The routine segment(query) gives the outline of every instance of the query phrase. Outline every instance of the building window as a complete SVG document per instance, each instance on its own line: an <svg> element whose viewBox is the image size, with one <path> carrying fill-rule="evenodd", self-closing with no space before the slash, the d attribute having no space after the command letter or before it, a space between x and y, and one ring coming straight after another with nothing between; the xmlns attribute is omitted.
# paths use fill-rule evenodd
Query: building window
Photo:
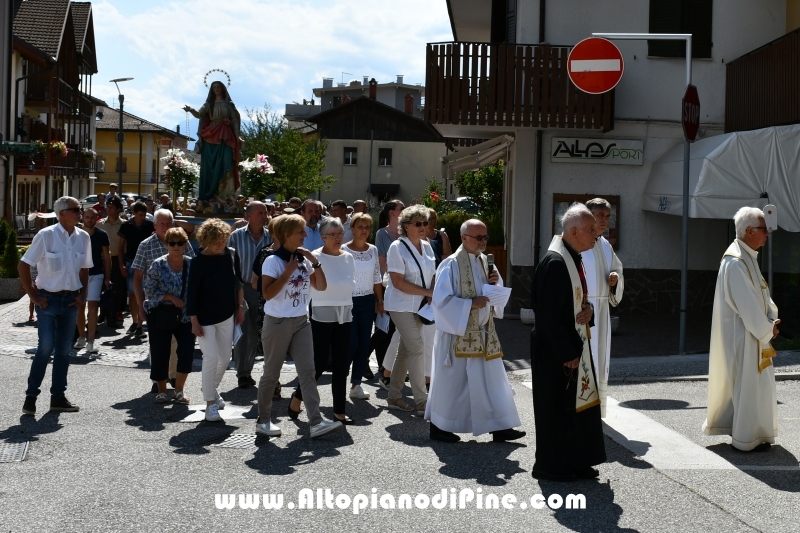
<svg viewBox="0 0 800 533"><path fill-rule="evenodd" d="M344 165L357 165L357 148L353 147L344 147Z"/></svg>
<svg viewBox="0 0 800 533"><path fill-rule="evenodd" d="M126 173L127 171L127 158L122 158L121 163L121 169L120 166L120 158L117 157L116 160L115 172L120 172Z"/></svg>
<svg viewBox="0 0 800 533"><path fill-rule="evenodd" d="M493 43L503 43L512 44L516 42L516 6L517 0L492 0L491 30L490 41Z"/></svg>
<svg viewBox="0 0 800 533"><path fill-rule="evenodd" d="M392 166L392 148L379 148L378 153L379 166Z"/></svg>
<svg viewBox="0 0 800 533"><path fill-rule="evenodd" d="M689 33L693 35L692 42L692 58L711 58L712 39L712 24L713 0L650 0L649 23L649 33ZM685 57L685 41L652 41L648 42L648 55L655 57Z"/></svg>

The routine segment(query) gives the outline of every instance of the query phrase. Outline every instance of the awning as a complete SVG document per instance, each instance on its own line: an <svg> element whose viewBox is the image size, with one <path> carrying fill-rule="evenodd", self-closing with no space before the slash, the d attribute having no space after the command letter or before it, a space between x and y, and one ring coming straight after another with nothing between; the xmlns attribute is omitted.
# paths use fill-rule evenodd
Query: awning
<svg viewBox="0 0 800 533"><path fill-rule="evenodd" d="M777 206L779 227L789 231L800 232L800 141L800 125L767 128L751 131L730 133L703 139L692 144L690 165L689 218L731 219L738 209L744 206L763 208L768 202ZM679 143L654 163L646 186L642 205L643 209L678 216L682 216L683 164L683 145Z"/></svg>
<svg viewBox="0 0 800 533"><path fill-rule="evenodd" d="M456 151L446 156L441 158L443 179L452 179L454 173L471 171L476 170L506 156L508 146L514 142L514 137L509 135L502 135L488 141Z"/></svg>
<svg viewBox="0 0 800 533"><path fill-rule="evenodd" d="M370 193L374 195L379 197L386 196L393 196L399 192L400 184L386 184L372 183L370 186Z"/></svg>

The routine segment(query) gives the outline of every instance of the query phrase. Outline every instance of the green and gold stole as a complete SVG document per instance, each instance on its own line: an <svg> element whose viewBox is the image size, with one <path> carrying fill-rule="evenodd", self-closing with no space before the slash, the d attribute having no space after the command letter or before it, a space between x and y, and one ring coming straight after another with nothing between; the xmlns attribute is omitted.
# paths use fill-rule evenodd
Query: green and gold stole
<svg viewBox="0 0 800 533"><path fill-rule="evenodd" d="M455 346L455 356L463 358L470 357L483 357L487 360L499 358L503 356L502 348L495 330L493 319L494 312L491 307L489 319L485 329L486 341L484 342L484 332L479 323L477 309L470 309L465 335L456 337ZM477 296L469 253L462 244L455 253L459 270L460 284L460 297L464 299L471 299ZM487 267L485 255L481 254L479 260L486 274Z"/></svg>
<svg viewBox="0 0 800 533"><path fill-rule="evenodd" d="M600 400L595 376L592 369L592 361L590 343L590 329L588 324L582 325L575 322L575 328L583 343L578 369L580 378L578 383L576 397L576 413L600 404ZM569 273L572 289L574 313L576 317L581 311L585 297L580 277L573 259L560 236L555 236L548 250L558 252L563 258Z"/></svg>

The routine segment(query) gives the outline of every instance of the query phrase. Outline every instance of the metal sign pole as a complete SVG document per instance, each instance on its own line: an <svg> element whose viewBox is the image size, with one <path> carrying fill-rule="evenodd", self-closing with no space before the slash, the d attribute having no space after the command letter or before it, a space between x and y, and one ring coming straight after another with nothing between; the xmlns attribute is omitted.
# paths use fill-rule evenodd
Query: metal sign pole
<svg viewBox="0 0 800 533"><path fill-rule="evenodd" d="M686 314L688 303L687 291L688 283L688 231L689 209L689 178L690 156L690 142L684 136L683 203L682 226L681 290L679 352L684 355L686 340ZM691 60L692 34L662 34L640 33L591 33L596 37L601 37L612 40L683 40L686 44L686 86L690 85L692 80L692 65Z"/></svg>

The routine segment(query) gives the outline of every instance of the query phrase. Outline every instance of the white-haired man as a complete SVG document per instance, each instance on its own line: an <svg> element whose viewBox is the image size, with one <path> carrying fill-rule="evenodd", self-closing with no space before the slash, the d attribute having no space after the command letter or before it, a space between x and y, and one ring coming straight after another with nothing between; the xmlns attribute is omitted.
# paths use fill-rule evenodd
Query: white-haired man
<svg viewBox="0 0 800 533"><path fill-rule="evenodd" d="M430 389L425 415L430 422L430 438L437 441L457 442L461 439L454 433L471 433L475 436L492 432L494 442L513 441L527 434L513 428L521 424L502 359L503 352L495 330L493 317L503 317L503 308L490 305L482 289L485 284L503 284L496 268L488 272L485 250L489 237L485 224L475 218L462 223L460 231L462 243L456 252L442 261L437 271L432 303L436 326Z"/></svg>
<svg viewBox="0 0 800 533"><path fill-rule="evenodd" d="M535 271L531 294L536 319L531 347L533 401L536 432L536 457L532 472L534 478L555 481L571 481L581 478L595 478L600 473L592 467L606 461L599 397L588 335L594 309L588 301L586 278L580 254L593 248L597 236L594 217L583 204L573 204L562 218L563 234L555 237Z"/></svg>
<svg viewBox="0 0 800 533"><path fill-rule="evenodd" d="M611 211L611 204L603 198L596 198L586 202L586 206L592 213L595 219L598 238L592 248L581 255L585 267L588 298L594 309L594 325L591 329L591 350L597 377L599 394L601 401L601 416L605 417L607 389L610 361L611 330L609 305L617 306L623 295L624 286L623 267L609 242L603 235L609 226Z"/></svg>
<svg viewBox="0 0 800 533"><path fill-rule="evenodd" d="M31 365L23 410L25 415L35 415L37 398L52 354L53 359L50 409L54 411L77 412L79 408L66 399L70 347L78 310L87 296L88 272L93 265L91 244L89 235L77 226L82 213L78 199L66 196L55 201L53 208L58 217L58 223L40 230L18 265L19 276L24 290L35 305L38 318L38 346ZM35 288L32 283L31 266L36 266L38 271Z"/></svg>
<svg viewBox="0 0 800 533"><path fill-rule="evenodd" d="M761 274L757 260L757 250L766 243L769 233L761 209L743 206L734 217L737 237L724 253L718 274L713 310L709 360L708 401L707 418L703 426L705 435L731 435L734 449L745 451L765 451L774 443L777 433L776 392L772 362L775 352L769 342L778 335L778 310L771 298L767 284Z"/></svg>

